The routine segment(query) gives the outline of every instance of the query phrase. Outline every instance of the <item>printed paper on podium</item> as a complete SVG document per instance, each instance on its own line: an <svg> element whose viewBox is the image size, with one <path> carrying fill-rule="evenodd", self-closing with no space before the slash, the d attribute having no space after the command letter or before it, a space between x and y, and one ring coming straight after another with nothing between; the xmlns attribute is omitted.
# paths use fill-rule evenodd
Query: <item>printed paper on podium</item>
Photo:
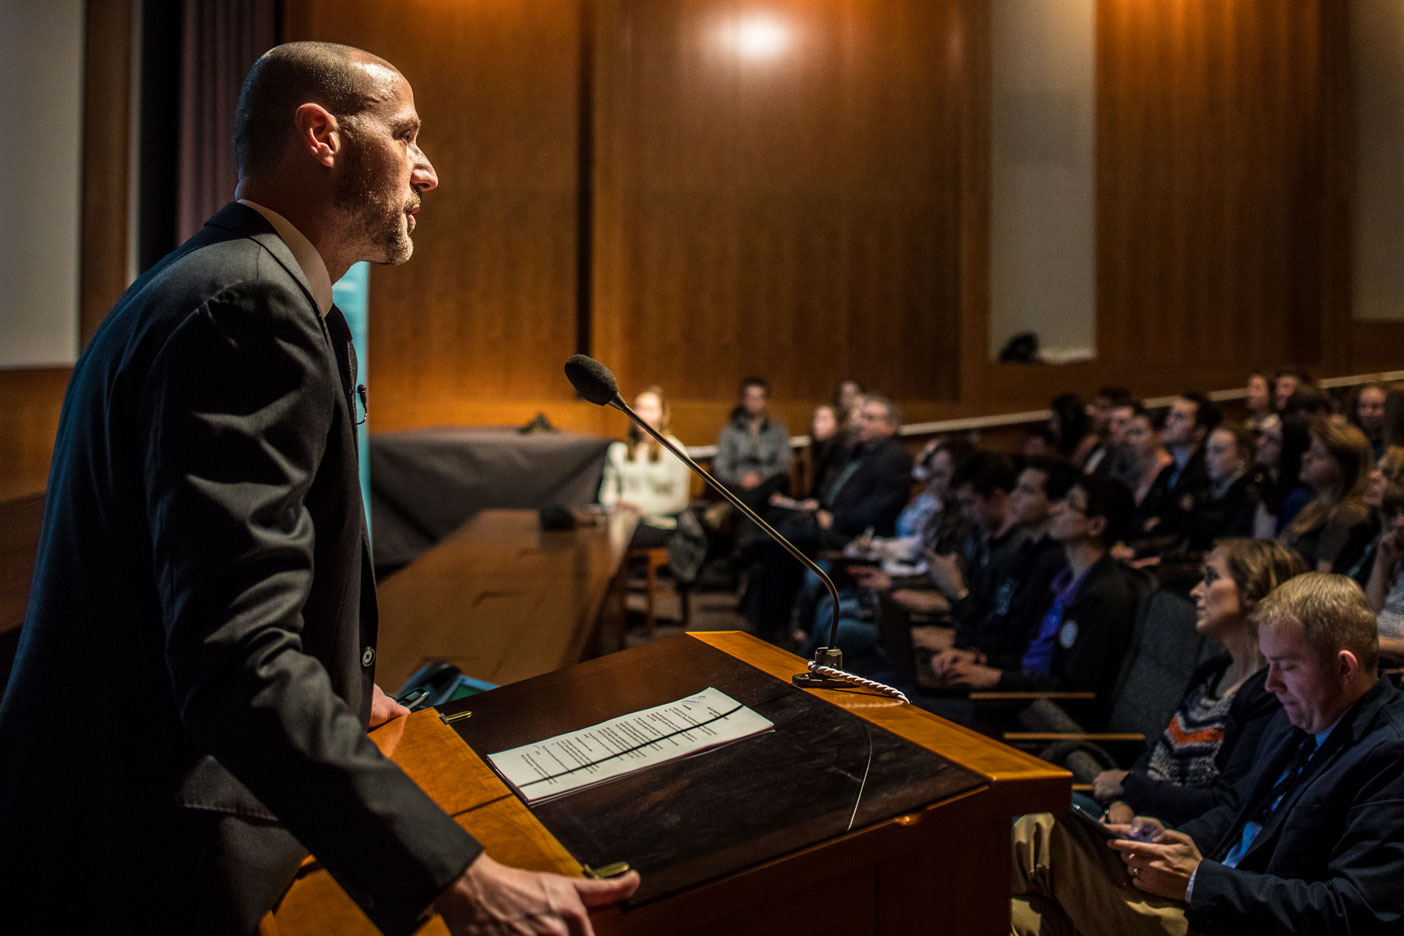
<svg viewBox="0 0 1404 936"><path fill-rule="evenodd" d="M487 760L527 803L536 803L769 731L774 723L711 686L701 693L531 744L490 755Z"/></svg>

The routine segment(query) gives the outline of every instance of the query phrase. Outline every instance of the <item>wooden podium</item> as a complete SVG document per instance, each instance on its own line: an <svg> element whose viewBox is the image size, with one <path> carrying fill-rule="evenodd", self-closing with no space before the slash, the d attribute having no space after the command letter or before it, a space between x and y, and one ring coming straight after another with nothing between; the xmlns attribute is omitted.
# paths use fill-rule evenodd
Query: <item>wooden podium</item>
<svg viewBox="0 0 1404 936"><path fill-rule="evenodd" d="M1022 813L1066 809L1071 789L1068 773L912 706L860 690L791 691L788 678L805 664L797 657L740 632L688 634L563 669L444 707L452 726L437 712L418 712L372 733L383 749L498 860L527 868L580 876L590 848L636 864L646 882L629 905L597 911L591 918L598 933L606 934L772 934L792 929L819 934L992 934L1009 932L1010 819ZM747 741L527 809L479 756L593 723L694 692L699 684L717 684L742 702L760 686L776 728L766 745ZM267 934L373 934L376 930L324 870L310 862L264 927ZM859 724L858 741L838 739L846 763L834 767L824 739ZM758 756L765 773L748 773L742 765ZM446 932L436 918L421 933ZM773 772L792 771L795 782ZM857 797L842 792L850 781ZM560 839L576 843L575 855Z"/></svg>

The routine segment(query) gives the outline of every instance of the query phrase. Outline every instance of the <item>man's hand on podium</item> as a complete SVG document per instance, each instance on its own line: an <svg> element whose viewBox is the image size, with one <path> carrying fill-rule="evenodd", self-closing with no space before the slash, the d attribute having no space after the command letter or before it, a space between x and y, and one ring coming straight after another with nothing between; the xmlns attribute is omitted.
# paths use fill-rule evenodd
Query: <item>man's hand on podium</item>
<svg viewBox="0 0 1404 936"><path fill-rule="evenodd" d="M483 853L470 864L463 874L434 904L454 936L567 936L594 936L587 909L611 905L628 897L637 889L640 879L636 871L608 880L594 880L527 871L503 865Z"/></svg>
<svg viewBox="0 0 1404 936"><path fill-rule="evenodd" d="M397 717L410 714L410 710L382 691L377 683L373 688L373 695L368 727L373 729Z"/></svg>

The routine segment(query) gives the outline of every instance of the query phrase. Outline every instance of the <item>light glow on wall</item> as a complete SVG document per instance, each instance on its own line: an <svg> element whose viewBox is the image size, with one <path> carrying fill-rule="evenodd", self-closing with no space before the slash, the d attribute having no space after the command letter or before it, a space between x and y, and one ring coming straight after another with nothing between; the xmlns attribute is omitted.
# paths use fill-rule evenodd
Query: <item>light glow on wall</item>
<svg viewBox="0 0 1404 936"><path fill-rule="evenodd" d="M757 13L744 16L728 24L723 28L722 37L723 43L744 59L765 60L776 58L789 46L792 37L790 26L771 14Z"/></svg>

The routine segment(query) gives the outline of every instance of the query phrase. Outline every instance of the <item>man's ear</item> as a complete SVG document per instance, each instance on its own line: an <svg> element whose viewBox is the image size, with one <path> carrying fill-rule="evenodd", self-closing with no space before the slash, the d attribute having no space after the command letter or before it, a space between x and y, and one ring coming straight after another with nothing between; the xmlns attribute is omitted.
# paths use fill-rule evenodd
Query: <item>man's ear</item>
<svg viewBox="0 0 1404 936"><path fill-rule="evenodd" d="M1348 650L1343 649L1337 652L1335 659L1336 670L1343 684L1348 684L1354 681L1361 668L1359 660L1354 653Z"/></svg>
<svg viewBox="0 0 1404 936"><path fill-rule="evenodd" d="M1101 540L1107 528L1107 517L1100 515L1090 515L1086 517L1087 526L1087 530L1089 538Z"/></svg>
<svg viewBox="0 0 1404 936"><path fill-rule="evenodd" d="M342 144L341 133L337 118L320 105L313 103L305 103L298 108L295 114L296 140L297 150L311 156L323 165L330 168L333 164Z"/></svg>

